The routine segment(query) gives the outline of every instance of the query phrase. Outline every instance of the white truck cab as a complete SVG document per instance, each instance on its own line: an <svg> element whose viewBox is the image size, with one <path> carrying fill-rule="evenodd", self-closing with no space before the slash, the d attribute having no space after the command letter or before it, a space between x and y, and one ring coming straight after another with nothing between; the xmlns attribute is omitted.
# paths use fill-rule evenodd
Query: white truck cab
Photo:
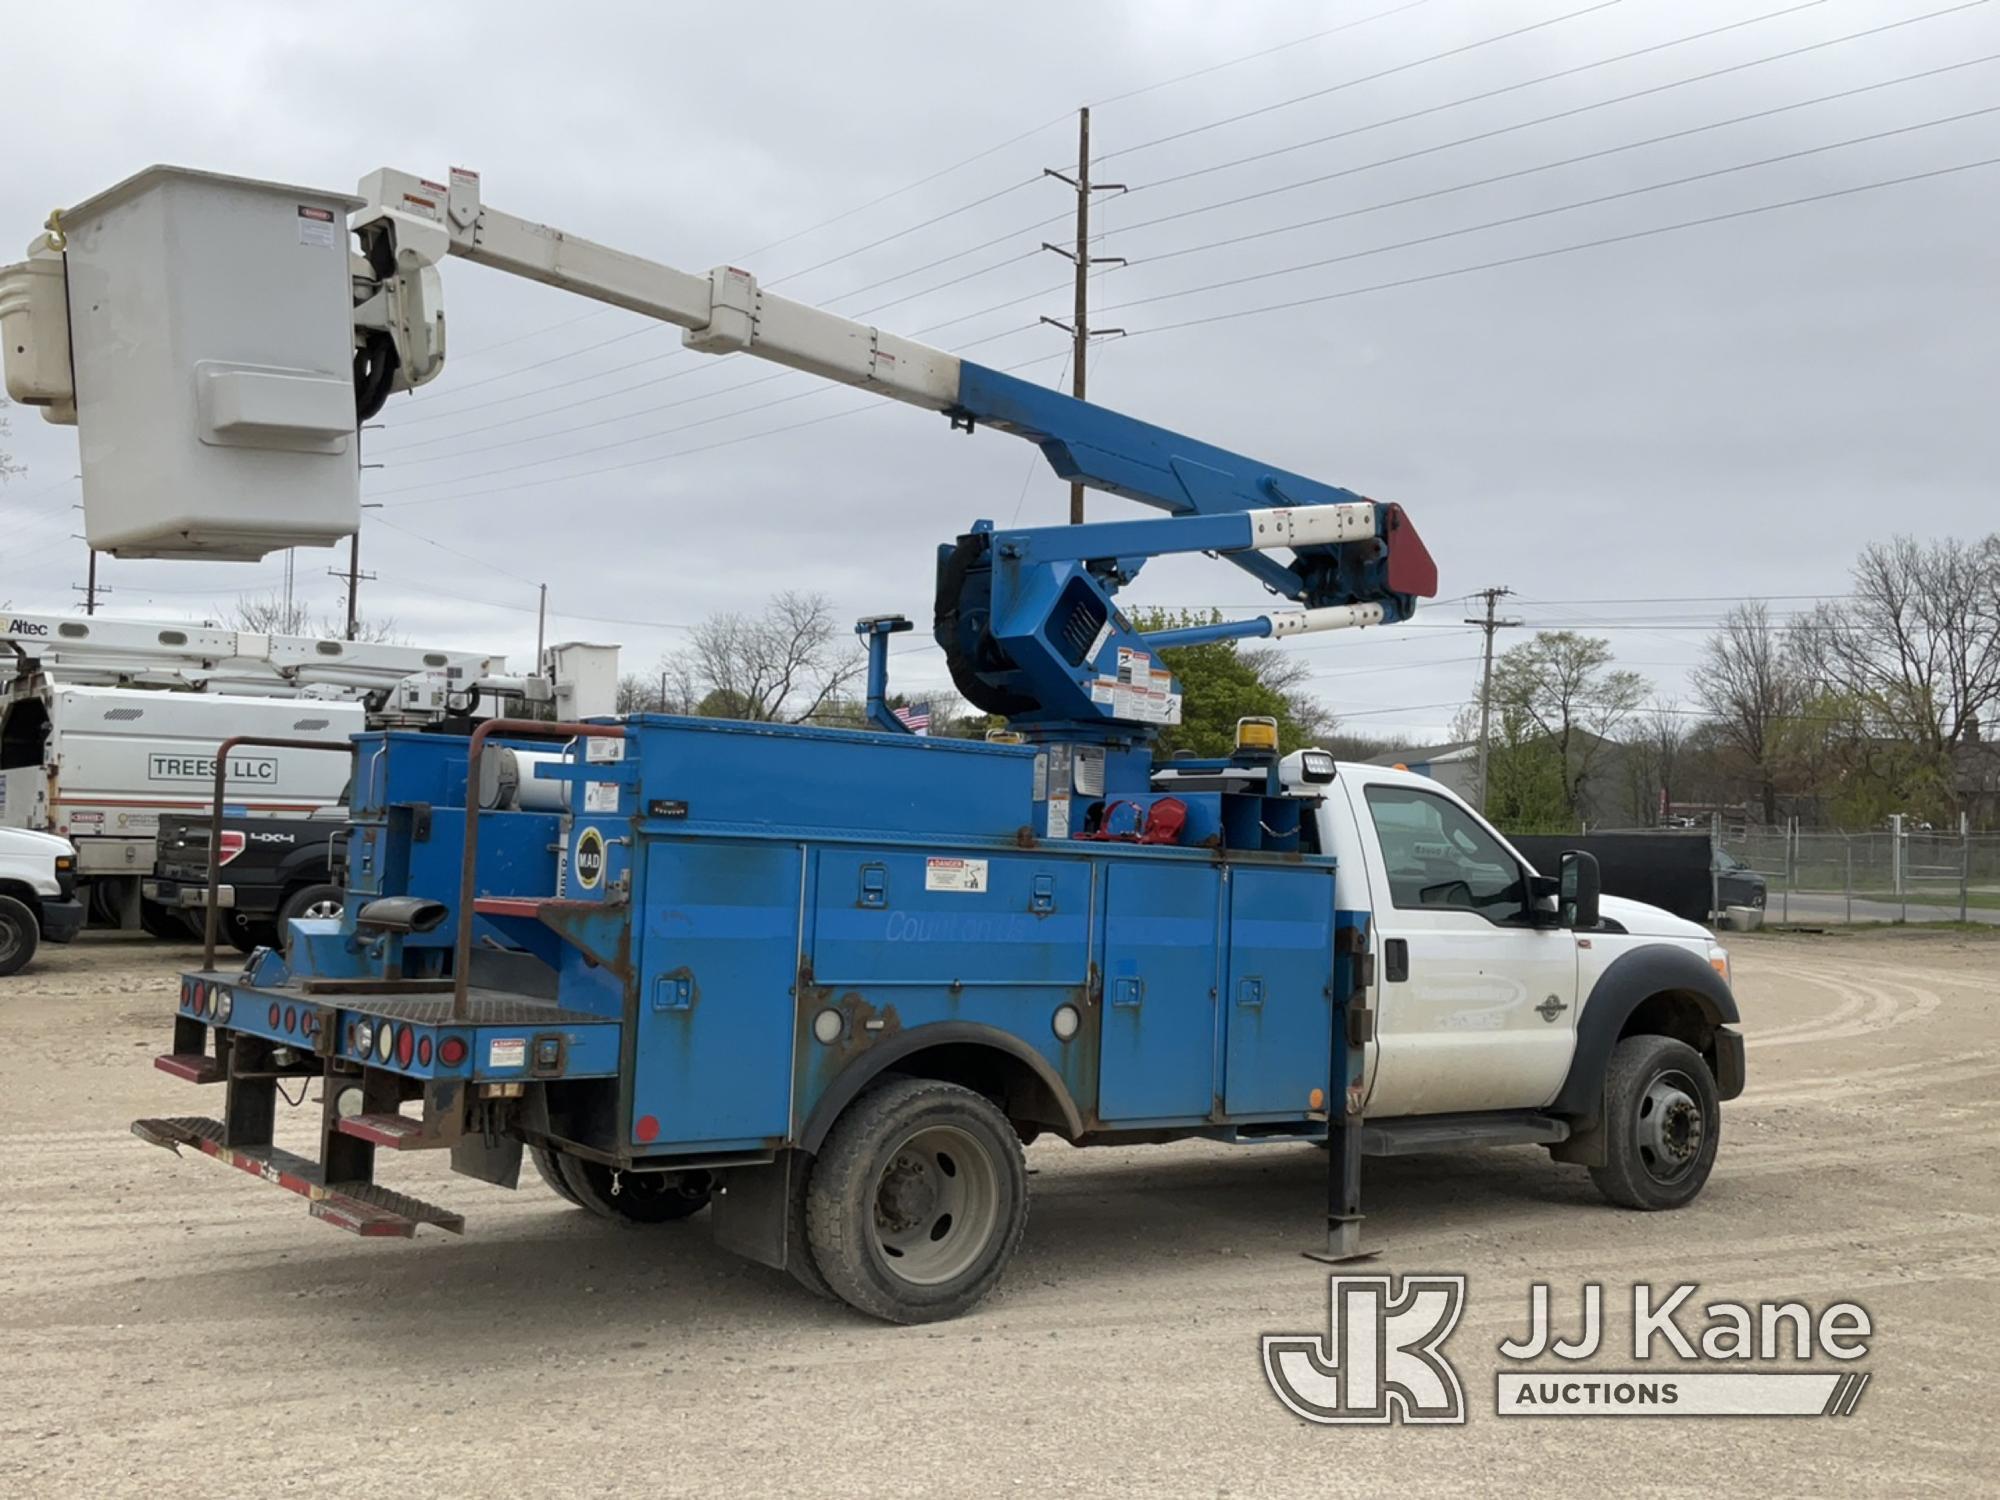
<svg viewBox="0 0 2000 1500"><path fill-rule="evenodd" d="M1336 857L1335 905L1366 917L1365 996L1350 1005L1350 1040L1359 1049L1360 1083L1346 1103L1349 1116L1364 1119L1369 1154L1395 1154L1461 1144L1541 1143L1560 1159L1588 1165L1605 1196L1628 1207L1665 1209L1693 1199L1707 1178L1720 1139L1719 1103L1742 1092L1745 1058L1726 952L1706 929L1654 907L1597 893L1595 865L1588 855L1566 857L1562 875L1540 872L1463 800L1428 777L1404 770L1343 762L1313 749L1289 755L1278 766L1285 790L1318 802L1306 821L1309 848ZM1211 780L1217 772L1156 776L1159 789ZM1248 766L1219 774L1262 779L1268 770Z"/></svg>
<svg viewBox="0 0 2000 1500"><path fill-rule="evenodd" d="M84 923L84 905L76 896L76 851L66 838L34 830L0 827L0 977L21 971L33 957L42 939L67 944Z"/></svg>

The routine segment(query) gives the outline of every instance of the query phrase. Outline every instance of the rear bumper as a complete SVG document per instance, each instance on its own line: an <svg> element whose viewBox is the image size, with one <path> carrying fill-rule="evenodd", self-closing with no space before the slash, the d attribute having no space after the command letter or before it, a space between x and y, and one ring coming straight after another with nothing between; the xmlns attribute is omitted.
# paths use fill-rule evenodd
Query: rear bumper
<svg viewBox="0 0 2000 1500"><path fill-rule="evenodd" d="M46 900L39 903L40 927L42 938L60 944L70 942L85 924L85 905L80 899L72 898L65 900Z"/></svg>
<svg viewBox="0 0 2000 1500"><path fill-rule="evenodd" d="M172 909L183 910L206 909L208 888L204 882L187 881L168 877L160 877L142 882L142 893L145 898ZM231 884L219 884L216 889L216 905L221 909L238 909L237 889ZM246 909L246 915L255 913Z"/></svg>

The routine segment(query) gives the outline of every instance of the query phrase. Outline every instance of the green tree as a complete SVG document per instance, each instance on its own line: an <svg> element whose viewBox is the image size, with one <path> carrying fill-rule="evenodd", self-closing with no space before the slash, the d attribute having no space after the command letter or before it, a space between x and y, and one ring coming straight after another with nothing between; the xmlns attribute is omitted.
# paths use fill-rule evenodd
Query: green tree
<svg viewBox="0 0 2000 1500"><path fill-rule="evenodd" d="M1553 742L1524 712L1504 708L1496 715L1488 758L1486 812L1496 826L1509 833L1561 833L1577 831L1577 818L1567 802L1560 755Z"/></svg>
<svg viewBox="0 0 2000 1500"><path fill-rule="evenodd" d="M1170 648L1159 652L1162 663L1178 677L1183 695L1182 723L1162 730L1156 752L1163 760L1182 750L1203 758L1226 757L1234 748L1236 722L1242 717L1267 716L1278 721L1281 749L1287 751L1322 741L1337 724L1331 713L1304 689L1309 669L1303 662L1273 647L1247 647L1233 640ZM1145 611L1134 615L1134 625L1142 633L1215 623L1221 617L1213 612Z"/></svg>
<svg viewBox="0 0 2000 1500"><path fill-rule="evenodd" d="M1559 784L1562 809L1573 822L1584 815L1591 778L1607 744L1647 694L1650 685L1638 673L1613 668L1609 641L1566 631L1541 631L1530 641L1505 653L1494 666L1493 704L1503 723L1512 722L1521 744L1544 740ZM1488 811L1494 804L1489 790Z"/></svg>

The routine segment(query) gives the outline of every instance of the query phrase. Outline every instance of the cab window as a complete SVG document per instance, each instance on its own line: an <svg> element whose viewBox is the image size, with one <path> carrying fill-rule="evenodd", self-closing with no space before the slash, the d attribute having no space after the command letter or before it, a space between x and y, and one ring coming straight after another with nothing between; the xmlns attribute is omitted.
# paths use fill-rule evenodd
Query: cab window
<svg viewBox="0 0 2000 1500"><path fill-rule="evenodd" d="M1403 786L1373 785L1366 787L1366 798L1385 864L1393 905L1408 909L1455 909L1475 912L1497 923L1525 919L1526 891L1522 866L1487 829L1458 804L1433 793Z"/></svg>

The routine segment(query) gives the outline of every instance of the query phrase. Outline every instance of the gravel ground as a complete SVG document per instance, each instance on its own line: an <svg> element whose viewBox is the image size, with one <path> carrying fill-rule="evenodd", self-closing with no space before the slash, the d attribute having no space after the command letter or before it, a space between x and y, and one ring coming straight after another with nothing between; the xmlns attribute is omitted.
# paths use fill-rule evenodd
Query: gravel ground
<svg viewBox="0 0 2000 1500"><path fill-rule="evenodd" d="M194 949L90 937L0 984L0 1492L17 1495L623 1493L1322 1495L1349 1492L1623 1494L1994 1491L1991 1389L2000 1376L1999 941L1944 934L1736 938L1738 986L1750 1036L1750 1092L1725 1108L1725 1145L1707 1193L1681 1213L1643 1216L1603 1207L1584 1174L1532 1149L1370 1163L1366 1191L1380 1270L1467 1273L1470 1305L1447 1350L1465 1377L1472 1417L1464 1429L1319 1429L1284 1412L1259 1373L1259 1334L1325 1329L1326 1271L1298 1254L1316 1238L1325 1158L1302 1146L1030 1150L1036 1196L1026 1239L1001 1292L959 1323L904 1330L869 1323L713 1248L700 1224L624 1232L569 1208L535 1182L514 1194L451 1175L433 1156L388 1161L385 1181L468 1213L467 1236L363 1243L309 1219L300 1200L208 1162L145 1147L126 1131L136 1115L216 1112L149 1062L167 1043L173 978ZM1520 1330L1532 1281L1550 1280L1560 1319L1573 1320L1582 1281L1601 1281L1615 1310L1635 1280L1702 1283L1701 1298L1859 1300L1875 1317L1866 1400L1847 1420L1514 1420L1494 1416L1495 1344ZM1627 1323L1610 1310L1604 1368L1630 1367ZM310 1149L303 1110L280 1120L281 1143Z"/></svg>

